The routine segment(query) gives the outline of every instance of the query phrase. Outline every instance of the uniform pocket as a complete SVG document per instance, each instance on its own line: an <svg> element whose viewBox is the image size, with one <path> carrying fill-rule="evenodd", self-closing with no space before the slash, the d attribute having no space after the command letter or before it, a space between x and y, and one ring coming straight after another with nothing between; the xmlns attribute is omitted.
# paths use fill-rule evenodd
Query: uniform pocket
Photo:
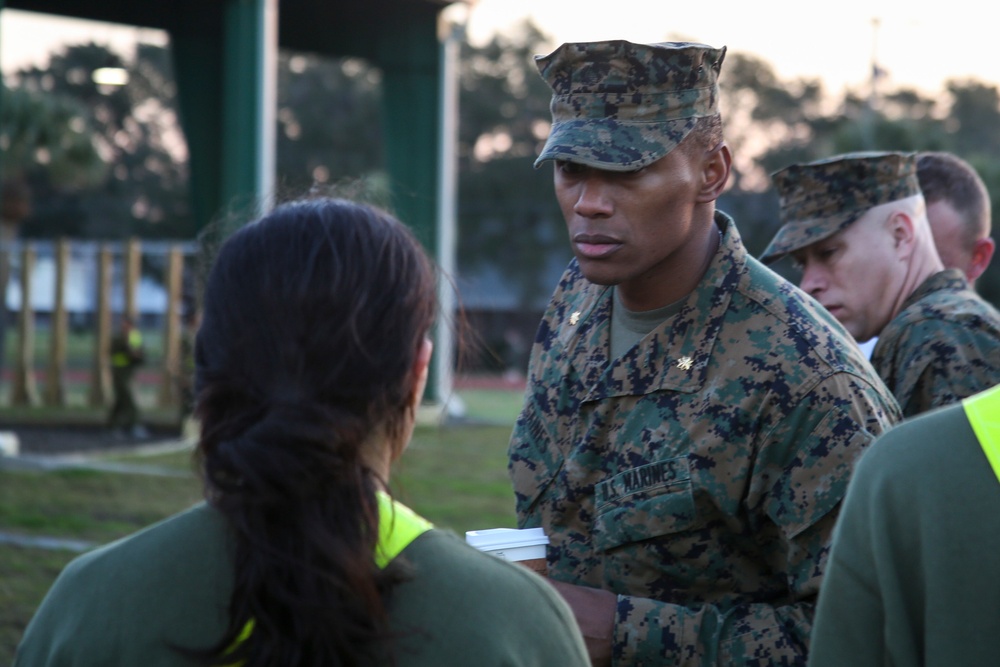
<svg viewBox="0 0 1000 667"><path fill-rule="evenodd" d="M695 524L696 516L688 459L680 457L655 462L621 472L597 484L595 489L597 514L594 526L594 547L600 551L607 551L626 544L687 530Z"/></svg>

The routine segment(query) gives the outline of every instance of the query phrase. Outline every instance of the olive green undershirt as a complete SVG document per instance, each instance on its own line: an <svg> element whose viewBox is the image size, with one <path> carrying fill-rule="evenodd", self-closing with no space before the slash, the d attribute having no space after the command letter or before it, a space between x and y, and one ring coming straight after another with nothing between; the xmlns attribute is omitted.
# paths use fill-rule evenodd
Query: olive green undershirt
<svg viewBox="0 0 1000 667"><path fill-rule="evenodd" d="M618 359L634 346L648 334L664 322L675 315L680 311L682 300L663 307L647 311L633 311L626 308L622 303L617 289L613 288L613 303L611 317L610 346L612 359Z"/></svg>

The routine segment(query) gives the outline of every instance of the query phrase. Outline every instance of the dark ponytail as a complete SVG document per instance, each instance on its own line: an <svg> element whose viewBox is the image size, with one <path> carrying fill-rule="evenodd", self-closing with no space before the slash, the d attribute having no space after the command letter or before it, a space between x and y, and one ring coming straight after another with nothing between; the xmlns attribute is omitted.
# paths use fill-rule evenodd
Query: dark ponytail
<svg viewBox="0 0 1000 667"><path fill-rule="evenodd" d="M225 636L201 656L210 664L242 663L246 666L364 665L385 657L383 640L388 636L384 596L394 581L392 572L377 569L373 556L378 533L376 490L383 483L366 463L369 448L387 447L402 434L410 404L416 355L436 313L436 278L431 262L410 232L389 215L370 207L334 199L318 199L286 205L234 234L222 247L206 283L203 322L196 341L197 413L203 427L197 453L209 502L225 515L235 534L235 579ZM233 645L250 619L254 630L245 640Z"/></svg>

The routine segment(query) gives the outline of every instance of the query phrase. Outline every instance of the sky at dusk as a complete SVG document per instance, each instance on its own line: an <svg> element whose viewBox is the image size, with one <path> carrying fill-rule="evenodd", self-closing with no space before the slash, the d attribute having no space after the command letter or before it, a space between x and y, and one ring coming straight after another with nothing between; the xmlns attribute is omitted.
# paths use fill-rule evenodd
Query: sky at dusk
<svg viewBox="0 0 1000 667"><path fill-rule="evenodd" d="M865 89L869 82L873 58L887 74L882 83L884 88L913 87L928 94L942 91L945 80L971 78L1000 86L1000 59L994 54L998 31L978 0L954 0L931 3L926 0L841 0L828 4L786 0L679 2L675 0L618 0L602 3L573 0L475 0L467 14L467 33L472 43L482 43L492 35L528 18L553 39L553 47L563 42L620 39L642 42L677 40L698 41L714 46L727 46L730 51L754 54L769 62L782 79L801 77L820 78L829 93ZM95 41L126 53L138 41L167 44L166 35L158 31L69 19L8 9L0 12L0 62L5 72L29 64L44 65L50 52L61 44Z"/></svg>
<svg viewBox="0 0 1000 667"><path fill-rule="evenodd" d="M479 0L469 13L468 34L473 43L488 39L491 34L528 17L558 45L563 42L625 39L636 42L694 41L758 56L772 64L781 79L804 77L822 79L827 92L838 93L846 87L863 90L869 83L873 57L887 74L882 83L888 88L911 87L927 93L941 92L945 80L971 78L1000 85L1000 58L996 57L997 26L983 4L969 0L936 1L918 0L839 0L827 4L798 0L718 1L713 3L670 0L618 0L602 3L573 0Z"/></svg>

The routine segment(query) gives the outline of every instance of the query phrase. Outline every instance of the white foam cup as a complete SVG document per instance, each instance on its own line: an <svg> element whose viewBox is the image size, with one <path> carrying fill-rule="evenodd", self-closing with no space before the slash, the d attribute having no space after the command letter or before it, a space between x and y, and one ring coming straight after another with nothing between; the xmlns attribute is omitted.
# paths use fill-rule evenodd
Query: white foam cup
<svg viewBox="0 0 1000 667"><path fill-rule="evenodd" d="M519 562L544 575L546 551L549 540L542 528L517 529L497 528L484 530L466 531L466 542L481 551L509 561Z"/></svg>

